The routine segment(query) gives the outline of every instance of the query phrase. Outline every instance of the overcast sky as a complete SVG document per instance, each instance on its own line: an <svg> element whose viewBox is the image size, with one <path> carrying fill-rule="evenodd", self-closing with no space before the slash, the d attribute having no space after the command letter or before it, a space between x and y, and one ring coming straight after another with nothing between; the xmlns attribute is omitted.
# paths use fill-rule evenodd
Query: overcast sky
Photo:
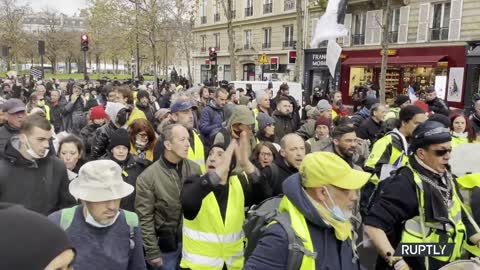
<svg viewBox="0 0 480 270"><path fill-rule="evenodd" d="M87 7L88 0L18 0L22 4L28 3L31 8L35 11L42 11L48 9L57 11L68 15L79 14L79 9Z"/></svg>

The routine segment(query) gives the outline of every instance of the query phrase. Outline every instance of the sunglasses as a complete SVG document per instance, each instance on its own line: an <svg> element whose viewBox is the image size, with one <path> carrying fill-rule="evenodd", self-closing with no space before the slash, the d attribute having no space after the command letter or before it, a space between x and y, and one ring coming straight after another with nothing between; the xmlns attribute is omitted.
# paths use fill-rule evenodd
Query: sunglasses
<svg viewBox="0 0 480 270"><path fill-rule="evenodd" d="M436 156L441 157L445 156L447 153L451 153L452 151L451 147L450 149L440 149L432 150L435 154Z"/></svg>

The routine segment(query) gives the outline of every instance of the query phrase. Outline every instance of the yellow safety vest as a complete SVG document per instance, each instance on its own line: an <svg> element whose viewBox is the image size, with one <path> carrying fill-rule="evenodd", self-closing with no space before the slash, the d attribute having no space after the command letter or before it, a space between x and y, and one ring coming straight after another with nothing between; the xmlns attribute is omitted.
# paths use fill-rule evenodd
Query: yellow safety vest
<svg viewBox="0 0 480 270"><path fill-rule="evenodd" d="M466 214L472 215L470 198L471 196L471 189L475 187L480 187L480 173L474 173L472 174L467 174L461 177L457 178L457 182L463 190L461 190L464 200L465 204L465 212L469 212ZM465 250L478 257L480 257L480 248L474 244L470 244L465 238L464 245Z"/></svg>
<svg viewBox="0 0 480 270"><path fill-rule="evenodd" d="M189 147L188 152L188 159L193 161L199 165L202 173L206 172L205 160L204 149L203 143L200 138L196 131L192 131L194 139L194 143L195 149L194 151L191 146Z"/></svg>
<svg viewBox="0 0 480 270"><path fill-rule="evenodd" d="M183 238L182 259L179 267L199 270L221 270L225 264L229 270L234 269L242 269L244 262L244 235L242 227L245 219L244 210L245 202L243 190L240 181L237 176L231 176L228 181L229 188L225 222L223 221L218 203L213 192L210 192L202 201L201 207L197 215L193 220L183 219L182 240Z"/></svg>
<svg viewBox="0 0 480 270"><path fill-rule="evenodd" d="M455 246L450 257L446 256L431 256L435 259L444 262L451 262L461 258L462 245L465 239L466 233L466 229L462 219L462 205L463 203L457 193L455 183L452 179L451 183L453 192L452 197L452 205L448 212L448 218L451 222L450 226L444 226L437 222L426 222L425 219L423 183L418 173L408 166L412 171L414 176L414 180L416 184L417 196L419 207L419 214L421 215L406 221L402 235L401 243L440 243L440 236L439 231L445 231L448 236L448 243L455 243Z"/></svg>
<svg viewBox="0 0 480 270"><path fill-rule="evenodd" d="M257 108L255 108L252 110L254 114L255 128L255 129L257 132L259 128L258 125L257 117L259 113L259 109Z"/></svg>
<svg viewBox="0 0 480 270"><path fill-rule="evenodd" d="M389 134L376 141L368 158L364 166L368 168L374 169L384 154L387 148L391 145L391 152L388 163L389 164L393 165L398 161L398 167L405 166L408 162L408 156L399 149L393 145L392 134Z"/></svg>
<svg viewBox="0 0 480 270"><path fill-rule="evenodd" d="M44 107L45 111L46 119L50 122L51 117L50 116L50 108L49 106L45 104L43 107Z"/></svg>
<svg viewBox="0 0 480 270"><path fill-rule="evenodd" d="M457 137L452 135L451 137L452 139L451 144L452 148L462 144L470 143L468 141L468 138Z"/></svg>

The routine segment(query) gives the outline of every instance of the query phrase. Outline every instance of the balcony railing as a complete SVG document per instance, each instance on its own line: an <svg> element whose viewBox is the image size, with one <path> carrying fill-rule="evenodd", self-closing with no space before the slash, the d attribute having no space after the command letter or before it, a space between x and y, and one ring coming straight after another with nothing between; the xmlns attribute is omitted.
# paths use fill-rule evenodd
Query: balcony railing
<svg viewBox="0 0 480 270"><path fill-rule="evenodd" d="M252 45L251 47L251 44L244 44L244 49L251 49Z"/></svg>
<svg viewBox="0 0 480 270"><path fill-rule="evenodd" d="M398 41L398 31L390 31L388 34L388 41L391 43L397 43Z"/></svg>
<svg viewBox="0 0 480 270"><path fill-rule="evenodd" d="M289 2L284 2L284 11L288 11L294 9L295 7L295 2L293 1L287 1Z"/></svg>
<svg viewBox="0 0 480 270"><path fill-rule="evenodd" d="M430 40L434 41L441 40L448 40L448 35L449 29L448 27L445 27L441 28L431 28L430 31Z"/></svg>
<svg viewBox="0 0 480 270"><path fill-rule="evenodd" d="M263 13L266 14L272 13L272 3L266 3L268 4L264 4L263 9Z"/></svg>
<svg viewBox="0 0 480 270"><path fill-rule="evenodd" d="M295 41L291 40L287 41L284 41L283 44L283 48L285 49L290 48L294 48L294 47L296 43Z"/></svg>
<svg viewBox="0 0 480 270"><path fill-rule="evenodd" d="M355 45L364 45L365 43L365 35L363 34L353 34L352 37L352 44Z"/></svg>
<svg viewBox="0 0 480 270"><path fill-rule="evenodd" d="M253 7L248 7L246 8L245 9L245 17L253 16Z"/></svg>
<svg viewBox="0 0 480 270"><path fill-rule="evenodd" d="M262 45L262 49L266 49L271 48L271 43L263 43Z"/></svg>
<svg viewBox="0 0 480 270"><path fill-rule="evenodd" d="M207 17L205 16L201 16L201 24L206 24L207 21Z"/></svg>
<svg viewBox="0 0 480 270"><path fill-rule="evenodd" d="M214 22L219 22L220 20L220 14L219 13L215 13L214 16Z"/></svg>

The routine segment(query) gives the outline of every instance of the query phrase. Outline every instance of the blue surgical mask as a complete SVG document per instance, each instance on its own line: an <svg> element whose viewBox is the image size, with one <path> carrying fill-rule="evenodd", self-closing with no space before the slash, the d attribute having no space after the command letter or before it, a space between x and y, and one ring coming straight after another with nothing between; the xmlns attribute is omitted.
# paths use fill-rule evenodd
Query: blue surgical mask
<svg viewBox="0 0 480 270"><path fill-rule="evenodd" d="M324 203L326 208L329 210L333 218L338 221L343 222L344 222L350 219L351 217L351 213L347 214L343 211L341 209L334 201L329 192L327 188L325 188L327 194L332 205L331 209L330 207L329 207Z"/></svg>

